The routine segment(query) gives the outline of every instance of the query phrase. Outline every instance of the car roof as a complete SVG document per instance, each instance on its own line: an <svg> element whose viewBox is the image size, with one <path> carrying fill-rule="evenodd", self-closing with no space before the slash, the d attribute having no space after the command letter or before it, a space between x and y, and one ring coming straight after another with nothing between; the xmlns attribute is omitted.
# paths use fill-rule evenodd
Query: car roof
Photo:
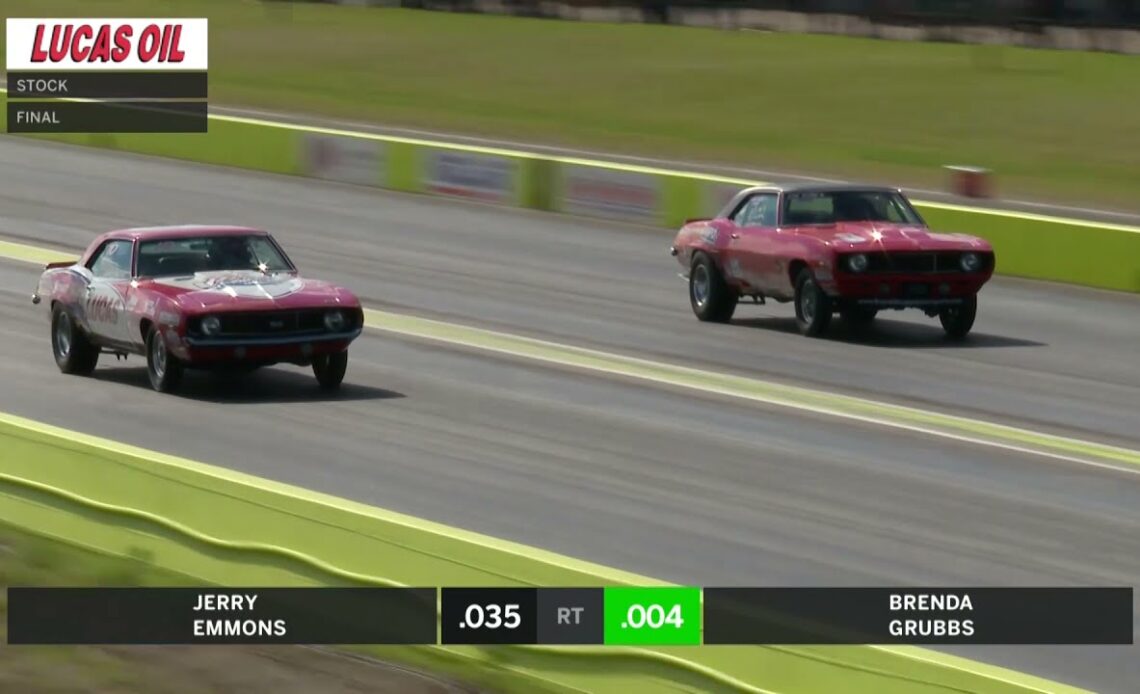
<svg viewBox="0 0 1140 694"><path fill-rule="evenodd" d="M770 183L755 186L745 189L747 193L760 192L816 192L821 193L851 191L874 192L900 192L900 188L888 186L851 183L839 183L808 181L798 181L794 182Z"/></svg>
<svg viewBox="0 0 1140 694"><path fill-rule="evenodd" d="M202 236L255 235L268 235L266 230L251 227L220 225L170 225L166 226L136 227L116 230L105 234L104 238L139 240L155 240L184 238Z"/></svg>

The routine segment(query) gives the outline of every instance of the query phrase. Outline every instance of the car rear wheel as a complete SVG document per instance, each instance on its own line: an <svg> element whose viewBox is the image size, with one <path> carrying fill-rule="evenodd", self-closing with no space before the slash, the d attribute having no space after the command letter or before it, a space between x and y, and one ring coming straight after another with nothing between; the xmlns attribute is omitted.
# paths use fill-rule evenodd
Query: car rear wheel
<svg viewBox="0 0 1140 694"><path fill-rule="evenodd" d="M965 299L961 305L945 308L939 314L940 321L947 335L954 339L961 339L969 333L975 321L977 309L977 295L971 295Z"/></svg>
<svg viewBox="0 0 1140 694"><path fill-rule="evenodd" d="M169 353L165 340L156 328L152 327L148 333L147 342L147 370L149 379L152 386L156 391L167 393L175 391L180 383L184 368L182 362L176 357Z"/></svg>
<svg viewBox="0 0 1140 694"><path fill-rule="evenodd" d="M701 253L694 259L689 276L689 291L692 310L699 320L711 322L726 322L730 320L736 308L739 298L738 292L726 283L723 276L713 261L708 255Z"/></svg>
<svg viewBox="0 0 1140 694"><path fill-rule="evenodd" d="M100 351L98 347L90 342L86 334L75 322L68 311L60 305L53 307L51 333L54 358L60 371L66 374L81 375L89 375L96 367Z"/></svg>
<svg viewBox="0 0 1140 694"><path fill-rule="evenodd" d="M318 356L312 362L314 374L321 388L327 390L334 390L340 387L346 372L348 356L348 351Z"/></svg>
<svg viewBox="0 0 1140 694"><path fill-rule="evenodd" d="M804 269L799 274L796 281L795 302L797 325L801 334L812 337L819 336L828 328L832 315L832 300L816 283L810 270Z"/></svg>

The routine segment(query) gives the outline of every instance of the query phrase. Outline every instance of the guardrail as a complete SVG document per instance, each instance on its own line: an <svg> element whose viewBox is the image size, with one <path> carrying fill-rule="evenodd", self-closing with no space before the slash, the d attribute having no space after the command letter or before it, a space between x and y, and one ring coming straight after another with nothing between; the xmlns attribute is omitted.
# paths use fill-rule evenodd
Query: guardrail
<svg viewBox="0 0 1140 694"><path fill-rule="evenodd" d="M662 582L228 470L149 451L0 413L0 519L22 528L105 553L135 557L208 583L231 585L402 585L431 586L528 585L561 586L658 585ZM695 691L757 694L832 691L902 694L1074 692L1079 690L1006 670L914 648L857 647L575 648L529 647L435 647L384 649L387 658L399 649L399 658L490 684L502 692L672 692L681 684Z"/></svg>
<svg viewBox="0 0 1140 694"><path fill-rule="evenodd" d="M738 189L761 181L501 148L477 146L223 115L210 115L209 133L177 135L127 134L30 135L21 136L337 182L674 228L688 218L713 215ZM1013 211L916 200L915 205L938 231L971 233L986 237L996 249L999 274L1070 283L1140 293L1140 227ZM0 124L6 125L6 114L0 114Z"/></svg>

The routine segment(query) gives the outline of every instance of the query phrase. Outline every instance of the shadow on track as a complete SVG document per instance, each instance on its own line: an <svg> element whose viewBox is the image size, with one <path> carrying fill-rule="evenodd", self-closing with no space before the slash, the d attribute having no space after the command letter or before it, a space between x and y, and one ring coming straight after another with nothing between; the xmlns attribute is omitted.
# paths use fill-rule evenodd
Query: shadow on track
<svg viewBox="0 0 1140 694"><path fill-rule="evenodd" d="M320 388L310 370L292 370L287 367L266 367L248 374L187 371L178 390L169 396L220 404L318 402L352 401L396 399L406 397L403 393L352 383L351 363L346 379L338 391L325 391ZM152 390L144 367L99 367L92 375L93 379Z"/></svg>
<svg viewBox="0 0 1140 694"><path fill-rule="evenodd" d="M836 316L822 339L833 341L874 347L919 349L942 348L1042 347L1048 345L1042 342L976 332L972 332L964 339L959 341L948 338L936 319L931 319L932 325L924 325L878 317L870 326L852 326ZM799 334L794 317L755 317L732 320L733 325L793 334Z"/></svg>

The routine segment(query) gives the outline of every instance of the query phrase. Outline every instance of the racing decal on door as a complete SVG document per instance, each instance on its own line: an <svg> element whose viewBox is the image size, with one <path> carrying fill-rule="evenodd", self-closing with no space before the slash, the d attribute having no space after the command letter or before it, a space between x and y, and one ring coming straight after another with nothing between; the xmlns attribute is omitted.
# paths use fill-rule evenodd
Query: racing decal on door
<svg viewBox="0 0 1140 694"><path fill-rule="evenodd" d="M108 325L116 325L120 316L120 303L118 299L107 294L101 293L89 295L85 304L85 310L88 322Z"/></svg>

